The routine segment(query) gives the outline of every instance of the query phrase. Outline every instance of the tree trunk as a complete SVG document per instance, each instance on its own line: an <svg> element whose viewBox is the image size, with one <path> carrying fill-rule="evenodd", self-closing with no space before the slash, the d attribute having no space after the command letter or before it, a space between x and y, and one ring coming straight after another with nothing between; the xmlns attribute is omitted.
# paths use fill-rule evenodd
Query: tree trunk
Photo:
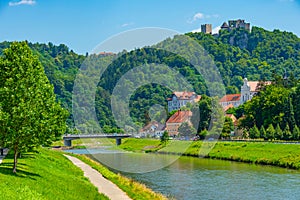
<svg viewBox="0 0 300 200"><path fill-rule="evenodd" d="M14 160L13 173L16 173L17 171L17 166L18 152L18 148L15 148L14 151Z"/></svg>

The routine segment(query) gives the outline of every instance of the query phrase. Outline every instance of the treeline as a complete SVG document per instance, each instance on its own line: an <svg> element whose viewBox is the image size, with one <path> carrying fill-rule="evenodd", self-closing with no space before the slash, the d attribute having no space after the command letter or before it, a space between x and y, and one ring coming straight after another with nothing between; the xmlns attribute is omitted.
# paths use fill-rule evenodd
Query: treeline
<svg viewBox="0 0 300 200"><path fill-rule="evenodd" d="M300 39L292 33L288 32L282 32L278 30L268 31L258 27L253 27L251 33L243 29L237 29L230 31L220 31L220 35L217 37L207 34L199 33L189 33L187 34L198 41L209 53L213 58L223 78L227 93L230 94L238 93L243 82L243 78L246 77L250 80L271 80L274 72L278 74L283 75L286 69L289 75L293 73L296 78L300 78Z"/></svg>
<svg viewBox="0 0 300 200"><path fill-rule="evenodd" d="M238 93L244 77L246 77L250 80L272 80L272 74L275 73L282 75L286 69L288 76L293 76L299 79L300 65L300 39L291 33L275 30L271 32L257 27L253 27L251 33L242 29L238 29L231 31L221 31L218 37L201 33L187 33L186 35L192 38L204 47L212 58L221 74L227 93ZM118 82L123 75L135 68L146 65L151 67L151 63L164 65L168 66L180 74L192 85L195 92L202 95L210 95L205 82L203 78L191 64L181 57L175 54L156 48L147 47L140 49L136 49L130 52L120 52L119 54L105 57L105 62L112 62L103 73L98 85L95 100L96 114L101 127L105 127L105 131L114 132L122 128L115 120L111 108L111 99L115 87L122 87L117 85ZM54 86L54 91L60 103L72 113L72 93L75 77L80 67L85 60L99 60L95 63L102 61L101 55L94 55L90 56L77 54L71 50L65 45L60 45L32 43L28 43L34 54L38 56L40 61L44 67L47 77ZM171 89L157 84L147 84L138 88L132 94L129 101L130 114L124 119L124 123L134 123L137 125L142 126L150 121L149 109L153 106L158 104L166 109L167 105L166 99L171 95ZM166 84L173 83L171 77L175 76L166 70L165 75ZM74 127L73 115L71 114L67 121L69 127ZM2 42L0 45L0 55L4 48L9 46L10 42ZM134 80L143 80L143 71L137 76L130 78ZM126 81L123 86L127 88L135 88L130 81ZM167 113L163 110L154 114L154 115L161 118ZM163 72L155 73L156 69L152 67L153 77L161 75ZM219 89L220 85L213 85L215 90ZM280 123L282 129L286 126ZM190 59L195 59L192 54ZM120 110L121 115L124 110ZM202 124L207 124L205 120ZM191 49L192 52L197 49ZM175 88L181 84L175 85ZM192 46L189 48L196 48Z"/></svg>
<svg viewBox="0 0 300 200"><path fill-rule="evenodd" d="M254 138L252 139L261 138L268 140L299 140L300 138L299 128L300 124L300 82L292 76L288 77L283 77L275 74L271 85L266 85L261 87L259 92L249 101L237 108L233 108L227 111L233 114L239 119L239 128L244 130L244 137Z"/></svg>

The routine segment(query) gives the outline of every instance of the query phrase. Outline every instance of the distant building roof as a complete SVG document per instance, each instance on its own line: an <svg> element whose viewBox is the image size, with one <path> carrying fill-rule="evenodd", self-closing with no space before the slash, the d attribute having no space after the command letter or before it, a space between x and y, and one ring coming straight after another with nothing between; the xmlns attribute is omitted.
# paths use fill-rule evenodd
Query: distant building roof
<svg viewBox="0 0 300 200"><path fill-rule="evenodd" d="M233 108L234 108L234 105L232 104L230 104L223 108L224 110L225 113L228 109Z"/></svg>
<svg viewBox="0 0 300 200"><path fill-rule="evenodd" d="M188 121L192 115L192 112L190 111L179 111L181 110L178 111L171 116L167 121L166 123L182 123Z"/></svg>
<svg viewBox="0 0 300 200"><path fill-rule="evenodd" d="M222 28L229 28L229 25L225 22L224 22L221 27Z"/></svg>
<svg viewBox="0 0 300 200"><path fill-rule="evenodd" d="M231 118L233 123L235 124L233 125L237 125L237 118L232 114L227 114L224 116Z"/></svg>
<svg viewBox="0 0 300 200"><path fill-rule="evenodd" d="M140 132L150 132L159 131L163 131L165 129L165 125L160 123L156 121L152 121L149 123L140 130Z"/></svg>
<svg viewBox="0 0 300 200"><path fill-rule="evenodd" d="M249 81L247 82L250 88L250 92L257 92L258 91L258 87L257 87L259 83L259 81ZM263 83L266 85L270 85L271 83L271 81L267 81Z"/></svg>
<svg viewBox="0 0 300 200"><path fill-rule="evenodd" d="M235 101L240 101L241 94L230 94L223 96L220 100L220 102L224 102Z"/></svg>
<svg viewBox="0 0 300 200"><path fill-rule="evenodd" d="M101 52L97 55L109 56L110 55L115 55L115 53L111 52Z"/></svg>
<svg viewBox="0 0 300 200"><path fill-rule="evenodd" d="M195 97L194 101L197 102L201 99L201 95L196 95L196 93L194 92L186 92L188 91L179 92L175 91L174 93L173 91L173 95L174 95L180 100L188 100L192 98L192 96L196 96ZM167 100L172 100L172 98L168 98Z"/></svg>

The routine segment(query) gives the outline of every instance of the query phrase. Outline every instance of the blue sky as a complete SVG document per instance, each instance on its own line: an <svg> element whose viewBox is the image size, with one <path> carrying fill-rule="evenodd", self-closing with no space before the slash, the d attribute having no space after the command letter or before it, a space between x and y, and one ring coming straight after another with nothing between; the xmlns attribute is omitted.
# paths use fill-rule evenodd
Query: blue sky
<svg viewBox="0 0 300 200"><path fill-rule="evenodd" d="M204 23L211 23L215 27L220 26L225 20L243 18L252 25L262 27L268 30L279 29L293 32L300 37L300 0L208 0L0 0L0 41L27 40L33 42L45 43L50 42L57 44L64 43L76 52L81 53L89 52L101 42L110 37L121 32L137 28L150 27L158 27L170 29L183 33L199 29L200 25Z"/></svg>

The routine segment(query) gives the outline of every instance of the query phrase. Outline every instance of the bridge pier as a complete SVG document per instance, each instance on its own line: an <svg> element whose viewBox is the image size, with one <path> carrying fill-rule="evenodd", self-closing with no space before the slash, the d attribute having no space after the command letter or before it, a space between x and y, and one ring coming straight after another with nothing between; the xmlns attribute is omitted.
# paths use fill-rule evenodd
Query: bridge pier
<svg viewBox="0 0 300 200"><path fill-rule="evenodd" d="M72 140L68 139L64 139L64 146L72 147L70 146L72 146Z"/></svg>
<svg viewBox="0 0 300 200"><path fill-rule="evenodd" d="M116 138L116 144L117 146L121 145L121 138Z"/></svg>

